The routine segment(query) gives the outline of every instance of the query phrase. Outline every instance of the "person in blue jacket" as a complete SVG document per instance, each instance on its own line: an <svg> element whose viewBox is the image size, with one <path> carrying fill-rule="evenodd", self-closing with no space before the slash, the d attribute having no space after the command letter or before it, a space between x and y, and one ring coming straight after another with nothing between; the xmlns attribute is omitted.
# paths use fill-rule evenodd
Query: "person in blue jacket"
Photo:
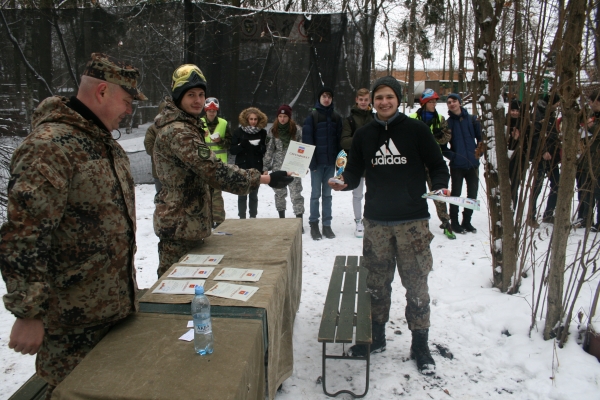
<svg viewBox="0 0 600 400"><path fill-rule="evenodd" d="M311 191L309 223L311 230L311 236L313 240L321 240L322 236L319 228L319 220L321 216L319 212L320 199L322 198L322 215L323 235L331 240L336 237L331 228L332 216L332 196L328 180L334 176L336 157L340 150L340 144L343 122L341 117L334 109L333 98L334 94L332 89L324 86L319 92L315 107L304 121L302 133L302 142L316 146L314 154L309 167L311 175Z"/></svg>
<svg viewBox="0 0 600 400"><path fill-rule="evenodd" d="M462 99L460 95L452 93L447 97L448 115L447 122L452 134L449 147L443 148L443 156L450 160L451 190L451 196L460 196L462 192L463 181L466 181L467 189L467 197L476 200L479 182L478 168L479 164L479 158L482 152L482 144L481 125L462 105ZM451 228L455 233L478 232L471 223L471 217L474 210L464 208L462 223L458 223L458 206L450 205Z"/></svg>

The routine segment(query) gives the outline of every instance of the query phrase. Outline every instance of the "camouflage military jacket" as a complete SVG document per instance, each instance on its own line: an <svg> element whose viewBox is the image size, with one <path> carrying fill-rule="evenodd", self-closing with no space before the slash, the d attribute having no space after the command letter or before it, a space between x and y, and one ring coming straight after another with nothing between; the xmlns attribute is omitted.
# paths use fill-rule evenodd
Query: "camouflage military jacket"
<svg viewBox="0 0 600 400"><path fill-rule="evenodd" d="M68 107L66 98L52 97L43 101L33 115L33 131L15 151L11 163L11 173L8 189L8 220L0 230L0 267L8 290L4 298L5 307L19 318L42 318L50 333L88 327L121 319L134 310L134 294L137 289L133 259L135 248L135 192L127 155L110 134Z"/></svg>
<svg viewBox="0 0 600 400"><path fill-rule="evenodd" d="M267 138L267 149L263 161L263 171L280 171L288 148L284 148L283 143L280 138L275 138L272 129L270 129ZM302 143L302 131L298 129L296 125L295 134L292 140Z"/></svg>
<svg viewBox="0 0 600 400"><path fill-rule="evenodd" d="M237 167L223 164L208 147L204 140L204 130L199 119L195 118L179 109L169 97L166 107L155 120L158 132L154 148L154 161L158 177L162 184L162 189L155 197L154 228L156 235L162 239L199 240L211 235L212 217L212 187L236 194L247 194L258 187L260 183L260 172L254 169L242 170Z"/></svg>

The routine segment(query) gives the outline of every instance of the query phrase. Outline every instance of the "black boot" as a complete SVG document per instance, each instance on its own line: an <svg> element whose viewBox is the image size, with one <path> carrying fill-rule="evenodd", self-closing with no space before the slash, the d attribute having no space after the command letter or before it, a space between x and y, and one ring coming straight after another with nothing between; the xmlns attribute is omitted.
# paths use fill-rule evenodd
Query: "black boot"
<svg viewBox="0 0 600 400"><path fill-rule="evenodd" d="M464 228L459 224L457 220L453 219L451 221L451 227L452 231L456 234L466 234L466 232Z"/></svg>
<svg viewBox="0 0 600 400"><path fill-rule="evenodd" d="M285 210L280 210L282 211L278 211L279 214L279 218L285 218Z"/></svg>
<svg viewBox="0 0 600 400"><path fill-rule="evenodd" d="M467 219L463 217L463 221L461 225L462 228L467 232L473 233L477 233L477 229L471 225L470 218Z"/></svg>
<svg viewBox="0 0 600 400"><path fill-rule="evenodd" d="M381 324L374 322L372 324L372 338L373 342L370 347L370 353L373 354L382 352L386 350L385 323ZM349 349L349 354L352 356L357 356L366 357L367 353L367 345L361 344L356 344Z"/></svg>
<svg viewBox="0 0 600 400"><path fill-rule="evenodd" d="M298 214L297 213L296 218L298 218L302 220L303 218L303 214ZM302 225L302 234L304 234L305 233L304 228Z"/></svg>
<svg viewBox="0 0 600 400"><path fill-rule="evenodd" d="M323 226L323 234L326 238L331 239L335 238L336 237L330 226Z"/></svg>
<svg viewBox="0 0 600 400"><path fill-rule="evenodd" d="M425 375L431 375L435 373L435 363L431 355L428 345L428 329L412 330L412 342L410 352L411 359L416 359L418 370Z"/></svg>
<svg viewBox="0 0 600 400"><path fill-rule="evenodd" d="M320 233L318 221L314 223L309 223L311 230L311 236L313 240L321 240L322 238L321 231Z"/></svg>

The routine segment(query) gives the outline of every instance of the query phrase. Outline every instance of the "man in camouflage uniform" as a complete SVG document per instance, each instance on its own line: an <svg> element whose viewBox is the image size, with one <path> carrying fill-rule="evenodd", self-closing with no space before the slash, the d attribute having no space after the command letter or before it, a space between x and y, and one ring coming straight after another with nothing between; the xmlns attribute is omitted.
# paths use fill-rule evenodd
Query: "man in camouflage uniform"
<svg viewBox="0 0 600 400"><path fill-rule="evenodd" d="M11 332L9 347L24 354L37 354L36 365L37 374L48 382L48 399L54 388L70 373L116 322L135 311L135 297L137 289L134 265L136 217L134 185L127 155L111 134L125 116L132 113L132 100L147 100L137 88L138 71L103 54L94 53L83 74L77 96L69 99L57 96L46 99L38 106L33 117L33 131L15 151L11 163L11 175L8 187L8 219L0 230L0 268L7 287L4 304L17 318Z"/></svg>
<svg viewBox="0 0 600 400"><path fill-rule="evenodd" d="M154 147L154 160L159 178L163 185L162 190L155 196L154 230L159 239L159 258L158 277L162 276L169 267L190 251L202 244L204 238L210 236L213 223L212 210L211 188L221 189L235 194L246 194L255 189L261 184L268 184L273 187L286 187L292 180L285 171L279 171L269 175L263 175L255 169L244 170L223 163L209 148L205 142L203 122L198 118L205 104L206 78L196 65L184 64L173 72L172 98L167 96L165 109L154 121L159 130Z"/></svg>
<svg viewBox="0 0 600 400"><path fill-rule="evenodd" d="M205 141L207 145L224 164L228 164L228 150L231 146L232 136L229 123L224 119L217 116L220 108L218 98L211 97L206 99L204 107L205 115L201 120L206 124ZM223 222L226 216L223 197L221 189L213 189L212 202L213 224L214 229Z"/></svg>
<svg viewBox="0 0 600 400"><path fill-rule="evenodd" d="M420 121L408 117L397 110L402 90L397 80L389 75L379 79L372 84L372 96L377 113L373 121L356 131L352 141L351 154L342 177L344 184L329 182L333 190L351 190L359 185L362 174L366 171L365 177L367 189L365 197L363 250L364 264L368 270L367 287L371 297L373 343L370 348L371 353L384 351L386 347L385 325L388 320L391 303L392 282L396 268L406 291L407 305L405 311L408 326L412 333L411 357L416 359L419 371L424 374L435 373L435 364L428 346L428 335L430 323L429 297L427 279L433 263L429 245L433 237L428 226L429 215L426 200L421 197L426 190L426 167L431 178L433 189L445 193L449 177L448 169L437 144L427 125ZM367 356L367 345L355 345L349 351L354 355Z"/></svg>

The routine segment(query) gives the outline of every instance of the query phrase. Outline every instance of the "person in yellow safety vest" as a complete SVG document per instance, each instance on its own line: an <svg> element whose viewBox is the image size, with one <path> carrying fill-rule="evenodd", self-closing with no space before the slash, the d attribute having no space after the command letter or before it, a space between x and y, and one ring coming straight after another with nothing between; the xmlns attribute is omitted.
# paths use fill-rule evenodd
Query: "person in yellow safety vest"
<svg viewBox="0 0 600 400"><path fill-rule="evenodd" d="M206 115L200 119L206 124L205 141L211 151L215 153L216 157L221 160L225 165L228 161L228 150L231 144L232 136L228 122L224 119L216 117L220 107L218 99L214 97L210 97L205 100L204 110ZM212 203L213 221L213 228L215 228L225 220L225 215L224 202L221 190L217 189L213 189Z"/></svg>

